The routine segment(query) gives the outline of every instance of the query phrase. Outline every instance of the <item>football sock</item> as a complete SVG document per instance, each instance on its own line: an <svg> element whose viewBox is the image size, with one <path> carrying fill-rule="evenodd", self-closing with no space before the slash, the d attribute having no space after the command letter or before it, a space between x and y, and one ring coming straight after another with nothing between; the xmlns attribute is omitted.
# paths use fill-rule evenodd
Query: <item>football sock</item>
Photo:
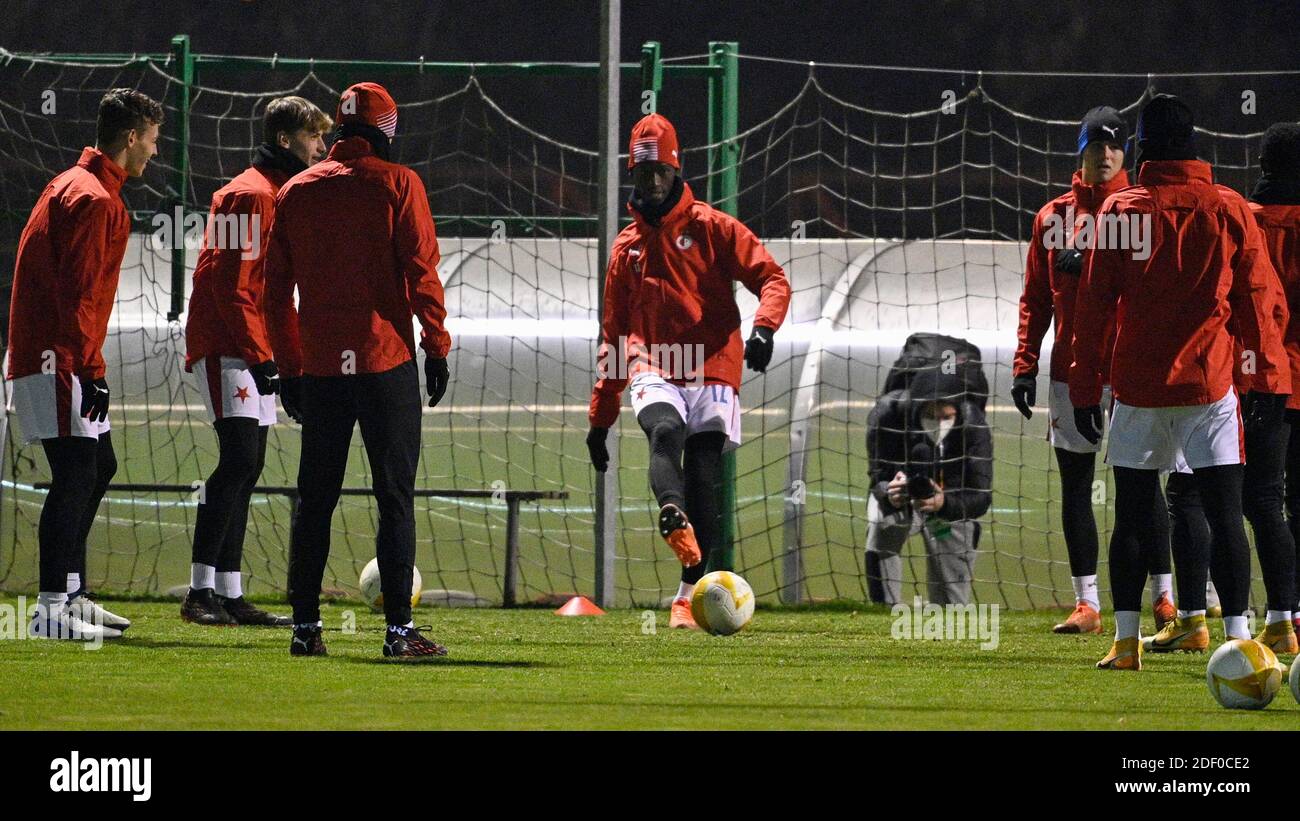
<svg viewBox="0 0 1300 821"><path fill-rule="evenodd" d="M81 591L81 573L67 573L67 584L66 591L70 598Z"/></svg>
<svg viewBox="0 0 1300 821"><path fill-rule="evenodd" d="M215 589L216 579L215 580L216 572L215 567L211 565L198 563L192 563L191 568L191 579L190 588L193 590Z"/></svg>
<svg viewBox="0 0 1300 821"><path fill-rule="evenodd" d="M1250 635L1247 616L1243 615L1238 615L1234 616L1224 616L1224 623L1225 635L1228 640L1237 639L1251 639Z"/></svg>
<svg viewBox="0 0 1300 821"><path fill-rule="evenodd" d="M685 599L689 600L691 598L695 585L692 583L682 582L679 583L679 587L675 599Z"/></svg>
<svg viewBox="0 0 1300 821"><path fill-rule="evenodd" d="M215 584L214 588L217 595L231 599L243 597L241 572L215 572ZM214 567L207 570L215 571Z"/></svg>
<svg viewBox="0 0 1300 821"><path fill-rule="evenodd" d="M1190 613L1206 609L1206 592L1208 580L1211 535L1194 477L1191 473L1171 473L1165 483L1171 529L1171 544L1178 589L1176 601Z"/></svg>
<svg viewBox="0 0 1300 821"><path fill-rule="evenodd" d="M1168 595L1172 599L1172 573L1164 573L1151 576L1149 583L1151 603L1153 604L1159 599L1162 594Z"/></svg>
<svg viewBox="0 0 1300 821"><path fill-rule="evenodd" d="M1207 581L1206 592L1206 598L1207 606L1212 607L1219 607L1222 605L1216 589L1212 581Z"/></svg>
<svg viewBox="0 0 1300 821"><path fill-rule="evenodd" d="M1080 454L1056 448L1055 453L1060 472L1062 499L1062 527L1072 576L1081 577L1095 576L1097 567L1099 543L1092 502L1092 485L1094 478L1095 454L1089 453Z"/></svg>
<svg viewBox="0 0 1300 821"><path fill-rule="evenodd" d="M52 613L62 608L67 602L67 594L63 592L38 592L37 605L45 609L47 613Z"/></svg>
<svg viewBox="0 0 1300 821"><path fill-rule="evenodd" d="M1266 625L1270 625L1281 622L1287 622L1291 621L1292 615L1292 611L1286 610L1268 610L1266 617Z"/></svg>
<svg viewBox="0 0 1300 821"><path fill-rule="evenodd" d="M1188 610L1178 609L1177 614L1178 618L1185 619L1194 616L1205 616L1207 611L1203 609L1199 610Z"/></svg>
<svg viewBox="0 0 1300 821"><path fill-rule="evenodd" d="M1072 582L1077 602L1086 602L1094 609L1100 611L1100 606L1097 582L1097 576L1095 573L1087 576L1072 576Z"/></svg>
<svg viewBox="0 0 1300 821"><path fill-rule="evenodd" d="M1117 641L1123 639L1140 637L1140 612L1130 610L1124 611L1116 610L1114 614L1116 626L1115 638Z"/></svg>

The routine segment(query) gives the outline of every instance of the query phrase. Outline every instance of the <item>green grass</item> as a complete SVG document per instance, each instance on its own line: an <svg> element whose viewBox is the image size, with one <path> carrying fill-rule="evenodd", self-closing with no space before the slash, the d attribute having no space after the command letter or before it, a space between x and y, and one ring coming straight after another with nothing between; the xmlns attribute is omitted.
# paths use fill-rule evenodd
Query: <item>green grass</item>
<svg viewBox="0 0 1300 821"><path fill-rule="evenodd" d="M977 642L895 640L890 638L892 616L882 609L760 610L746 632L726 638L666 629L665 613L657 612L658 632L646 635L642 611L620 609L600 618L561 619L544 610L419 610L415 617L452 650L449 657L422 664L385 663L379 656L383 620L367 611L357 611L357 632L341 631L346 605L326 606L328 658L289 658L287 630L202 628L180 622L175 603L123 602L112 608L136 621L127 638L91 652L71 643L0 640L0 729L466 729L656 729L679 728L884 729L1300 729L1300 708L1285 690L1262 712L1226 711L1216 705L1205 687L1205 656L1150 656L1142 673L1098 672L1091 666L1108 648L1107 636L1059 637L1048 632L1057 613L1002 613L998 649L981 651Z"/></svg>

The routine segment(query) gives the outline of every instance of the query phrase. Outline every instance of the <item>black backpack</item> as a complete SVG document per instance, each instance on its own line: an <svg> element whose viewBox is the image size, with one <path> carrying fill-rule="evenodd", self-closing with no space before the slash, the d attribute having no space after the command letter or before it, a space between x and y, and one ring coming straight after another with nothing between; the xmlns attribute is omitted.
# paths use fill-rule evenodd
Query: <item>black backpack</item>
<svg viewBox="0 0 1300 821"><path fill-rule="evenodd" d="M898 358L888 373L884 387L884 392L908 388L914 375L921 370L938 368L955 359L956 371L964 386L966 397L981 409L985 409L989 393L988 382L982 368L982 356L978 347L963 339L934 333L920 332L908 336ZM944 356L947 351L953 352L951 356Z"/></svg>

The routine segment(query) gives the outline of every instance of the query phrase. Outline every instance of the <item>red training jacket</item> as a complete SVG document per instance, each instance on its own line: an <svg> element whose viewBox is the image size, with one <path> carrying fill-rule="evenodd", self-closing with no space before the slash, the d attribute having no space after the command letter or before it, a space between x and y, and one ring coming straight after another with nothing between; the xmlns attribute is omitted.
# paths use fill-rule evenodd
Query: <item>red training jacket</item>
<svg viewBox="0 0 1300 821"><path fill-rule="evenodd" d="M262 312L265 266L276 195L290 175L278 169L252 166L213 194L208 227L195 270L186 326L187 371L203 357L241 357L249 366L273 359ZM238 231L229 232L221 226L221 217L248 218L248 224L237 224ZM257 245L247 253L230 240L244 241L255 237Z"/></svg>
<svg viewBox="0 0 1300 821"><path fill-rule="evenodd" d="M738 391L742 375L743 345L740 334L740 315L732 286L737 280L761 300L753 324L777 330L785 318L791 292L787 276L751 231L738 220L696 199L684 181L681 199L654 227L629 203L634 222L622 230L613 245L605 282L601 349L603 363L615 373L603 373L593 388L588 417L592 427L610 427L619 415L622 392L631 378L642 372L657 372L678 385L691 381L652 362L655 346L703 346L702 381L725 384ZM619 362L610 362L622 352L626 373L618 373Z"/></svg>
<svg viewBox="0 0 1300 821"><path fill-rule="evenodd" d="M1065 221L1069 208L1074 210L1074 225L1068 239L1072 239L1084 220L1095 214L1109 195L1129 186L1128 174L1122 169L1108 182L1097 184L1083 183L1082 172L1076 170L1073 176L1071 190L1045 204L1035 217L1025 265L1024 288L1020 302L1019 340L1013 363L1013 376L1038 376L1042 340L1053 321L1055 328L1049 375L1053 381L1066 382L1073 357L1071 345L1073 334L1076 298L1081 276L1060 272L1055 267L1057 255L1062 248L1046 248L1044 241L1048 228L1054 220ZM1114 334L1113 324L1108 331L1108 343L1102 367L1103 381L1109 378L1110 347Z"/></svg>
<svg viewBox="0 0 1300 821"><path fill-rule="evenodd" d="M365 138L353 137L335 142L325 160L294 176L278 193L266 267L265 318L277 365L284 376L376 373L390 370L415 356L412 315L422 324L421 345L429 356L446 357L452 341L445 329L444 291L436 269L440 255L424 184L412 169L378 158ZM299 291L299 308L293 307L294 284Z"/></svg>
<svg viewBox="0 0 1300 821"><path fill-rule="evenodd" d="M1283 340L1290 366L1292 391L1287 404L1288 409L1300 410L1300 394L1294 390L1300 383L1300 205L1263 205L1252 202L1248 205L1264 235L1270 259L1283 292L1281 303L1289 312L1289 319L1279 317L1279 322L1285 329ZM1249 375L1242 373L1242 348L1239 342L1236 351L1236 381L1241 391L1249 388Z"/></svg>
<svg viewBox="0 0 1300 821"><path fill-rule="evenodd" d="M75 166L54 178L44 189L33 208L18 244L10 307L8 379L42 373L47 349L55 353L55 369L83 379L98 379L106 375L102 352L130 230L130 219L119 193L128 173L98 149L86 147Z"/></svg>
<svg viewBox="0 0 1300 821"><path fill-rule="evenodd" d="M1233 335L1258 354L1250 389L1279 394L1291 393L1290 374L1277 320L1278 292L1263 237L1243 198L1233 190L1212 183L1210 165L1200 160L1145 161L1139 173L1139 184L1108 197L1099 214L1150 219L1149 258L1138 261L1133 250L1095 247L1086 253L1077 309L1069 383L1071 402L1077 407L1099 404L1102 386L1101 366L1105 353L1105 329L1112 320L1117 324L1110 381L1116 401L1139 407L1165 407L1210 404L1222 398L1233 385Z"/></svg>

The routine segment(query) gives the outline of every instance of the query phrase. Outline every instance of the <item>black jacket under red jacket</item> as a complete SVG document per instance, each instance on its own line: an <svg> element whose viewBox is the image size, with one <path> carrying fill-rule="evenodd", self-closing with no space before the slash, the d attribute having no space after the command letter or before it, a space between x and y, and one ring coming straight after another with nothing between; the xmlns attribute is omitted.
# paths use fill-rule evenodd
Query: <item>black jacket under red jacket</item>
<svg viewBox="0 0 1300 821"><path fill-rule="evenodd" d="M285 171L264 166L254 166L245 170L213 195L208 227L194 274L186 327L186 370L203 357L239 357L251 365L273 359L263 316L264 272L276 194L290 176ZM243 225L238 226L238 237L233 237L219 222L224 217L247 218L247 234ZM246 252L231 240L256 241L256 246Z"/></svg>
<svg viewBox="0 0 1300 821"><path fill-rule="evenodd" d="M130 230L130 219L119 193L128 173L96 148L86 148L75 166L56 177L44 189L33 208L19 242L11 296L7 377L13 379L43 372L47 351L54 351L54 368L82 379L97 379L106 375L102 352Z"/></svg>
<svg viewBox="0 0 1300 821"><path fill-rule="evenodd" d="M364 137L350 137L336 142L325 160L294 176L278 193L267 264L265 303L267 328L280 372L288 378L303 373L318 376L385 372L415 356L412 316L422 325L421 345L429 356L443 358L452 342L445 328L444 290L436 269L441 256L424 185L413 169L378 158ZM300 295L297 310L292 299L295 284Z"/></svg>

